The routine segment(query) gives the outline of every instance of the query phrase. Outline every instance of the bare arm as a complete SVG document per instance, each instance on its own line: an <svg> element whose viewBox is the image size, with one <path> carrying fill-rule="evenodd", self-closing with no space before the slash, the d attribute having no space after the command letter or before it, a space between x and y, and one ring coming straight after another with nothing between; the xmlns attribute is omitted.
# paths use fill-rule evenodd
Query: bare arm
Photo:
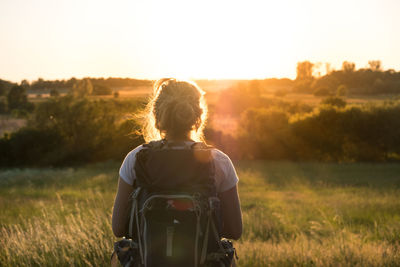
<svg viewBox="0 0 400 267"><path fill-rule="evenodd" d="M237 184L235 187L219 194L220 202L221 202L222 220L223 225L222 232L222 236L226 238L234 239L235 240L239 239L242 233L242 215L240 206L240 202L237 189Z"/></svg>
<svg viewBox="0 0 400 267"><path fill-rule="evenodd" d="M118 188L114 204L113 212L112 217L112 228L113 232L116 237L120 237L125 236L128 232L128 225L130 206L129 196L130 196L134 188L123 180L124 179L119 178L118 184Z"/></svg>

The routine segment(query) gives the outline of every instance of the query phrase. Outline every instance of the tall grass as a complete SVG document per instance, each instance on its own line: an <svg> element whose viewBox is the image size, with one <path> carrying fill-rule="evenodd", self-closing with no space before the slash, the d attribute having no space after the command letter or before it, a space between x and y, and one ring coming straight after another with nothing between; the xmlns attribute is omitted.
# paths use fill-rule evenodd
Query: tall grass
<svg viewBox="0 0 400 267"><path fill-rule="evenodd" d="M237 166L240 179L240 191L244 222L244 233L240 241L235 242L239 257L238 266L400 266L400 176L400 165L382 164L377 165L359 164L309 164L258 162L240 162ZM108 266L114 240L111 230L111 209L116 187L118 166L114 164L104 164L75 169L45 169L5 170L0 173L0 266Z"/></svg>

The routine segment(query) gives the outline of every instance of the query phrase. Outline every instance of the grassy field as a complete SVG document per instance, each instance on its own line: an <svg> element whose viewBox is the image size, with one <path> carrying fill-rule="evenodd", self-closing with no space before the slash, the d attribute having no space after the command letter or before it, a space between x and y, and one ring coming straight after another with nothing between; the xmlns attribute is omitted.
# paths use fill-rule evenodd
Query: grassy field
<svg viewBox="0 0 400 267"><path fill-rule="evenodd" d="M240 180L240 191L244 220L244 233L240 241L234 243L238 251L239 266L400 266L400 165L390 164L336 164L249 162L240 162L236 164ZM17 169L0 171L0 266L108 266L114 239L111 230L111 210L116 187L118 163L107 163L77 168L55 169Z"/></svg>

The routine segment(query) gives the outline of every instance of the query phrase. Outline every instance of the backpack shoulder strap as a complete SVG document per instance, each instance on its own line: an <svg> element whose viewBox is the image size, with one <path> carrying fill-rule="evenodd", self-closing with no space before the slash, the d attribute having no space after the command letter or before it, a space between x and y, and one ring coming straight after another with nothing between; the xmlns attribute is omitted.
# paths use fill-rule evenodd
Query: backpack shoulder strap
<svg viewBox="0 0 400 267"><path fill-rule="evenodd" d="M165 139L161 139L163 140L151 141L150 142L143 144L144 149L145 148L156 149L160 149L164 147L165 147L166 143L166 140Z"/></svg>
<svg viewBox="0 0 400 267"><path fill-rule="evenodd" d="M206 144L205 142L196 142L191 145L191 149L212 149L215 147Z"/></svg>
<svg viewBox="0 0 400 267"><path fill-rule="evenodd" d="M143 144L144 149L145 148L156 149L161 149L170 147L180 143L167 143L169 142L165 139L161 139L163 140L151 141L148 143ZM214 147L209 145L204 142L194 142L193 144L189 145L187 145L187 148L192 149L213 149Z"/></svg>

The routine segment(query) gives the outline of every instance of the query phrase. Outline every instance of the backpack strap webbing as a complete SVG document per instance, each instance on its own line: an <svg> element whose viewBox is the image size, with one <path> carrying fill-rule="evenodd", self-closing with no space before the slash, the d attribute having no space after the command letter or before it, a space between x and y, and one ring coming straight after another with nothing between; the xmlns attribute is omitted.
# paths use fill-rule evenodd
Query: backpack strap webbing
<svg viewBox="0 0 400 267"><path fill-rule="evenodd" d="M144 149L145 148L160 149L164 147L166 143L166 140L165 139L161 139L163 140L151 141L147 143L143 144Z"/></svg>
<svg viewBox="0 0 400 267"><path fill-rule="evenodd" d="M142 145L144 148L157 149L164 149L178 146L182 146L183 143L186 148L193 149L211 149L215 147L209 145L204 142L194 142L193 144L189 145L184 142L180 142L168 141L165 139L161 139L163 140L151 141Z"/></svg>
<svg viewBox="0 0 400 267"><path fill-rule="evenodd" d="M134 224L136 224L136 229L137 244L139 249L139 253L142 265L143 263L144 265L144 260L143 249L141 241L141 233L139 227L138 205L138 196L142 188L138 187L132 193L130 197L132 201L131 211L129 223L129 227L128 231L130 238L133 238Z"/></svg>

